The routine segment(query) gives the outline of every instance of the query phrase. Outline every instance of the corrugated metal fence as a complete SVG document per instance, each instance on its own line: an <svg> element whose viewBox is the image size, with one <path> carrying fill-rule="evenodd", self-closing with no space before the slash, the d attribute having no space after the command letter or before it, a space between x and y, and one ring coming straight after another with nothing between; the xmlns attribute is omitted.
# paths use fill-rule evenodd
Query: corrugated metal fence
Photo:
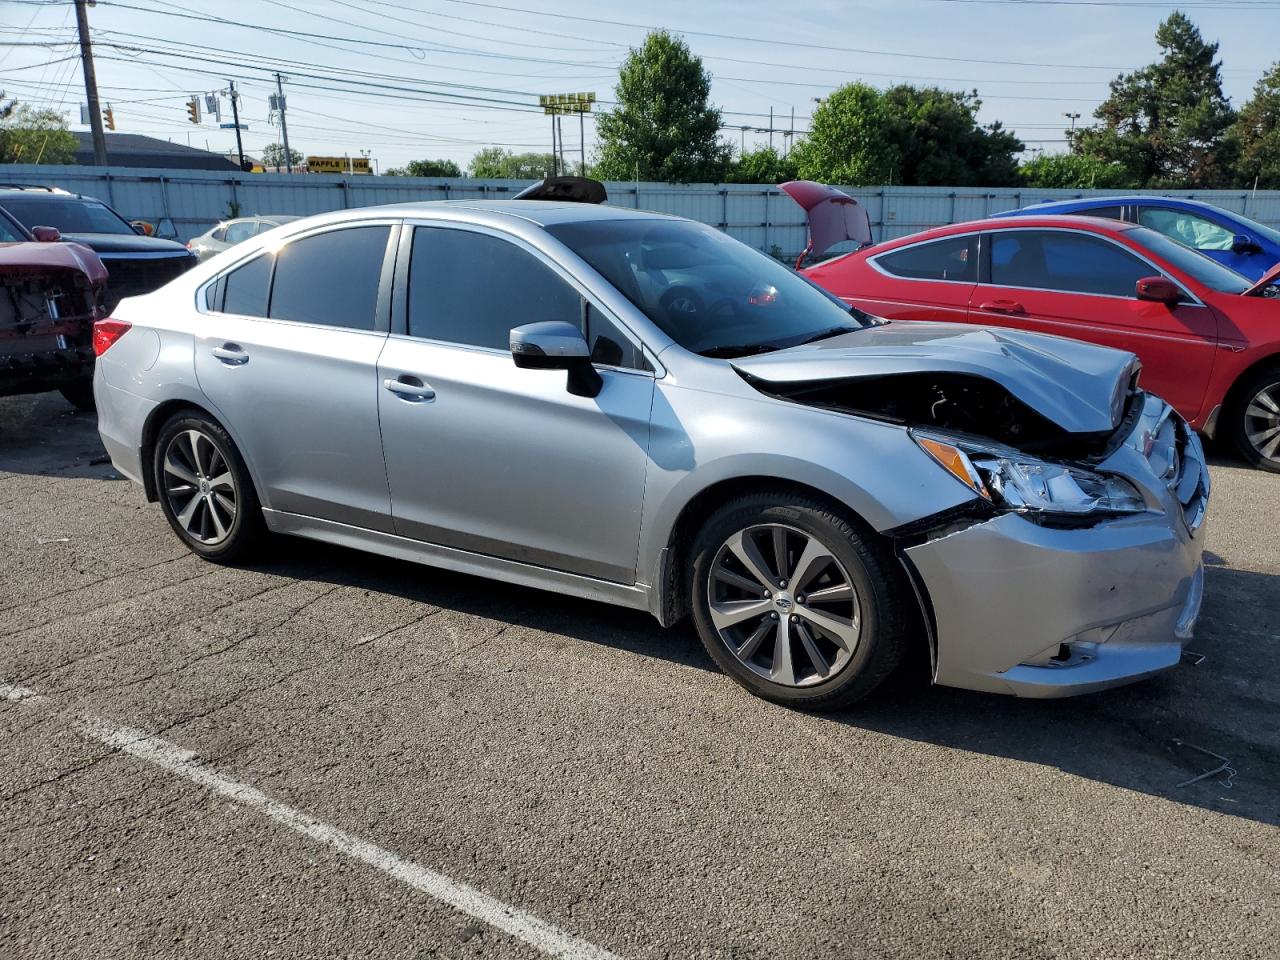
<svg viewBox="0 0 1280 960"><path fill-rule="evenodd" d="M254 214L307 215L339 209L411 201L510 197L529 181L321 175L255 174L111 167L11 165L0 168L0 182L48 185L99 197L128 217L158 223L161 234L187 240L236 212L242 216ZM607 184L611 204L675 214L713 225L756 248L782 257L793 257L804 247L806 236L802 211L774 186L741 184L689 184L613 182ZM979 218L1046 200L1095 195L1120 195L1127 191L1086 191L1007 188L868 187L843 189L868 207L877 240L890 239L934 226ZM1274 226L1280 226L1280 191L1170 191L1166 195L1199 198Z"/></svg>

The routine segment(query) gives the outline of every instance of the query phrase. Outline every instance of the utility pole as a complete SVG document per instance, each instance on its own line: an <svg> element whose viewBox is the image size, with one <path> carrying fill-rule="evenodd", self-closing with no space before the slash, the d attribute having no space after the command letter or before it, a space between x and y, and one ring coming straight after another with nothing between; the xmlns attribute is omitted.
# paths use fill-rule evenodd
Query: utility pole
<svg viewBox="0 0 1280 960"><path fill-rule="evenodd" d="M236 135L237 150L240 169L243 173L245 162L242 143L241 130L238 113L238 94L235 88L234 81L229 80L229 97L231 102L233 115L233 123Z"/></svg>
<svg viewBox="0 0 1280 960"><path fill-rule="evenodd" d="M286 102L282 87L282 75L277 71L275 75L277 82L277 102L280 118L287 172L292 174L292 164L288 138L286 116Z"/></svg>
<svg viewBox="0 0 1280 960"><path fill-rule="evenodd" d="M579 175L584 177L586 176L585 157L585 111L579 109L580 125L580 168Z"/></svg>
<svg viewBox="0 0 1280 960"><path fill-rule="evenodd" d="M773 137L774 129L773 108L770 106L769 121L769 149L773 151Z"/></svg>
<svg viewBox="0 0 1280 960"><path fill-rule="evenodd" d="M557 115L554 113L551 114L552 140L552 176L558 175L557 119Z"/></svg>
<svg viewBox="0 0 1280 960"><path fill-rule="evenodd" d="M87 13L87 0L75 0L75 5L83 72L94 152L94 164L100 166L106 166L108 161L102 114L99 101Z"/></svg>

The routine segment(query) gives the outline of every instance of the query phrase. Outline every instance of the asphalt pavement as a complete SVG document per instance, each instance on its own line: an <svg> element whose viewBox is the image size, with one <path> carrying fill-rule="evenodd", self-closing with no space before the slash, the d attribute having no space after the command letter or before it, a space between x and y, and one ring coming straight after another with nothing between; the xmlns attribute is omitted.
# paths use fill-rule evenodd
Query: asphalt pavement
<svg viewBox="0 0 1280 960"><path fill-rule="evenodd" d="M0 955L6 958L525 957L850 960L898 958L1266 958L1280 953L1280 477L1215 461L1206 603L1194 650L1206 658L1136 686L1068 701L1038 703L936 688L907 672L852 712L821 716L789 711L754 698L716 671L687 625L664 631L647 615L300 541L280 541L267 560L247 568L217 567L186 553L155 506L104 462L93 419L48 395L0 400ZM1178 787L1221 761L1231 770Z"/></svg>

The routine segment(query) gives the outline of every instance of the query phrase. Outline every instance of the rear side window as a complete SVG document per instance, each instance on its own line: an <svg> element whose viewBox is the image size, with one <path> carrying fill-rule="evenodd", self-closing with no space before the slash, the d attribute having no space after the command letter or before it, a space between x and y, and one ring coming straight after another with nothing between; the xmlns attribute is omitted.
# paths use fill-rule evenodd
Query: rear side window
<svg viewBox="0 0 1280 960"><path fill-rule="evenodd" d="M1122 206L1117 206L1094 207L1078 211L1085 215L1107 219L1124 220Z"/></svg>
<svg viewBox="0 0 1280 960"><path fill-rule="evenodd" d="M225 275L215 287L215 298L220 287L222 292L221 312L257 317L266 317L271 277L272 259L271 254L264 254Z"/></svg>
<svg viewBox="0 0 1280 960"><path fill-rule="evenodd" d="M390 230L388 225L379 225L335 230L302 238L286 245L278 251L268 314L271 318L368 331L375 330L378 293Z"/></svg>
<svg viewBox="0 0 1280 960"><path fill-rule="evenodd" d="M977 278L976 238L966 236L950 238L912 246L875 257L874 262L889 274L902 278L967 282L975 282Z"/></svg>
<svg viewBox="0 0 1280 960"><path fill-rule="evenodd" d="M228 225L225 231L225 235L222 239L229 243L235 244L248 239L256 233L257 226L255 221L240 221Z"/></svg>
<svg viewBox="0 0 1280 960"><path fill-rule="evenodd" d="M1159 274L1158 270L1120 247L1101 238L1078 233L1028 230L992 234L991 253L991 284L996 285L1133 298L1137 280Z"/></svg>
<svg viewBox="0 0 1280 960"><path fill-rule="evenodd" d="M579 294L566 281L530 253L512 243L492 236L456 229L421 227L415 229L410 266L408 301L408 332L411 336L508 351L510 328L539 321L560 320L582 325Z"/></svg>

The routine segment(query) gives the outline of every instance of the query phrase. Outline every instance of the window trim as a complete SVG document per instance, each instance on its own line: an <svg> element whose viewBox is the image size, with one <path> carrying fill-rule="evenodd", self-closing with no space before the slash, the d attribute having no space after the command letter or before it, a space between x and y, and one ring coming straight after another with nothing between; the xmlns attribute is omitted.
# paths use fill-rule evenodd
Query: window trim
<svg viewBox="0 0 1280 960"><path fill-rule="evenodd" d="M196 291L197 311L203 314L236 317L253 321L288 325L302 328L335 331L385 337L389 331L390 298L403 220L398 218L380 217L323 224L285 238L279 243L268 246L259 246L199 286ZM282 249L296 241L341 230L377 226L389 226L390 230L381 268L375 304L375 324L373 329L368 330L266 316L260 317L226 312L208 307L208 296L213 287L229 275L260 256L273 257L268 284L267 309L269 313L277 265L276 256ZM237 246L252 242L252 238Z"/></svg>
<svg viewBox="0 0 1280 960"><path fill-rule="evenodd" d="M412 335L407 333L409 274L414 232L419 228L453 229L487 236L510 243L532 255L572 288L579 295L611 322L632 342L652 369L644 370L628 367L593 363L595 369L659 379L665 376L666 370L648 344L592 291L553 257L520 235L485 224L446 220L406 218L399 240L391 305L391 320L389 337L410 342L510 357L510 350Z"/></svg>
<svg viewBox="0 0 1280 960"><path fill-rule="evenodd" d="M1184 301L1178 305L1206 307L1204 303L1186 284L1167 269L1160 266L1143 252L1104 234L1058 226L1048 227L1029 227L988 228L983 231L993 241L996 234L1015 232L1057 232L1078 236L1082 235L1105 241L1142 261L1154 270L1153 276L1158 275L1173 282L1190 300ZM1085 296L1112 300L1119 299L1138 301L1136 295L1124 296L1075 291L1066 291L1053 288L993 283L991 277L989 257L991 242L983 242L988 251L985 261L980 260L980 285L1010 289L1029 290L1062 295Z"/></svg>
<svg viewBox="0 0 1280 960"><path fill-rule="evenodd" d="M981 282L984 243L982 231L971 231L930 238L896 247L867 258L867 262L877 272L889 279L917 283L940 283L954 285L973 285ZM906 277L893 273L878 262L881 258L919 247L960 239L968 239L972 247L975 237L977 242L973 249L977 267L975 280L960 280Z"/></svg>

